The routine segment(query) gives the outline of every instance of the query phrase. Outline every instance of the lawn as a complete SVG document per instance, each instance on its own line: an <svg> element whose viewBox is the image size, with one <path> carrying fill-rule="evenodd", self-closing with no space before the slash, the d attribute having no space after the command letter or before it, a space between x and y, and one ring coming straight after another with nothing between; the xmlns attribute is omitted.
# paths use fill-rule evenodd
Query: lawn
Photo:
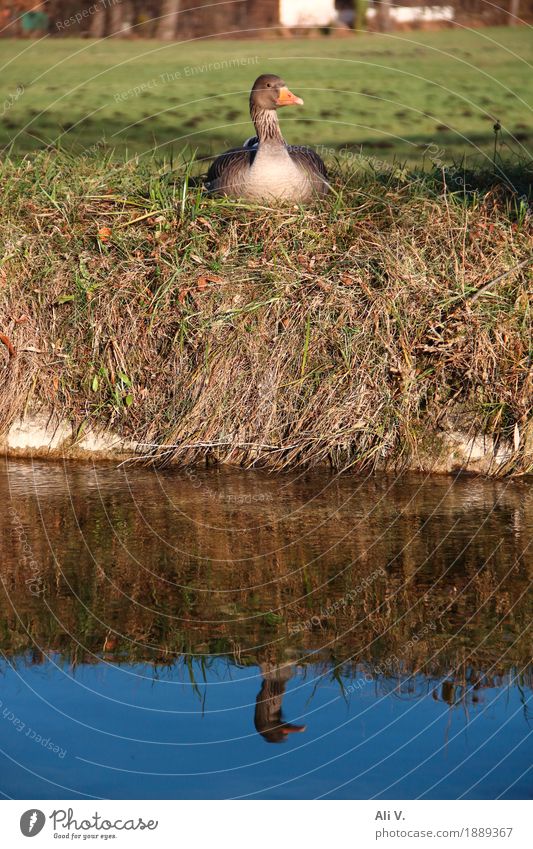
<svg viewBox="0 0 533 849"><path fill-rule="evenodd" d="M20 155L52 143L80 153L90 147L115 148L120 155L138 153L176 154L185 148L208 154L239 142L251 134L247 102L250 85L258 74L267 70L281 74L294 91L306 99L302 110L285 110L281 120L288 141L323 146L323 152L347 148L387 161L394 159L415 164L429 158L444 165L467 156L469 163L493 156L495 119L501 121L500 152L524 157L533 142L533 126L529 104L533 42L527 28L498 28L470 31L448 30L432 33L409 33L356 37L264 41L250 40L223 40L164 44L152 41L93 41L51 38L40 42L0 40L0 144Z"/></svg>

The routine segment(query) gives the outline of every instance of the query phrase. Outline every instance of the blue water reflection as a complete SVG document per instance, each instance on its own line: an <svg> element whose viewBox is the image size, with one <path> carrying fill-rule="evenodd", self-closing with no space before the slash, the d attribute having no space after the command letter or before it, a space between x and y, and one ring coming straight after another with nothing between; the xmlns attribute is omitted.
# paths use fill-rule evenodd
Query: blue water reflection
<svg viewBox="0 0 533 849"><path fill-rule="evenodd" d="M530 798L531 789L530 691L522 689L519 671L510 671L498 686L468 685L464 691L447 681L424 678L373 678L361 671L334 676L323 664L287 665L281 668L241 667L223 657L212 658L209 663L179 662L156 671L150 663L111 665L105 661L68 667L56 654L36 665L23 656L1 665L2 792L13 798L269 798L497 798Z"/></svg>

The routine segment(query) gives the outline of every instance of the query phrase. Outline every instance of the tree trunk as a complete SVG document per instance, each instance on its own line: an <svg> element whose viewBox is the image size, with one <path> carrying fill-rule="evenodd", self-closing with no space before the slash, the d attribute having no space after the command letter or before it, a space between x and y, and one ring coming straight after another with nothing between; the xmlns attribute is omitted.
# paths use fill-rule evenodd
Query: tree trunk
<svg viewBox="0 0 533 849"><path fill-rule="evenodd" d="M99 2L95 7L89 29L90 36L94 38L102 38L105 36L106 26L106 6Z"/></svg>
<svg viewBox="0 0 533 849"><path fill-rule="evenodd" d="M178 22L180 7L180 0L162 0L160 11L161 16L157 24L156 33L156 37L165 41L170 41L174 39L178 29Z"/></svg>
<svg viewBox="0 0 533 849"><path fill-rule="evenodd" d="M109 15L109 22L108 35L111 37L119 37L123 36L123 24L125 8L124 8L123 3L117 1L109 5L110 12Z"/></svg>
<svg viewBox="0 0 533 849"><path fill-rule="evenodd" d="M517 19L519 15L520 0L511 0L510 5L509 25L513 26L517 24Z"/></svg>
<svg viewBox="0 0 533 849"><path fill-rule="evenodd" d="M380 0L377 10L378 28L380 32L389 32L391 29L390 0Z"/></svg>
<svg viewBox="0 0 533 849"><path fill-rule="evenodd" d="M366 23L368 0L353 0L354 16L353 27L356 32L362 32L366 30Z"/></svg>

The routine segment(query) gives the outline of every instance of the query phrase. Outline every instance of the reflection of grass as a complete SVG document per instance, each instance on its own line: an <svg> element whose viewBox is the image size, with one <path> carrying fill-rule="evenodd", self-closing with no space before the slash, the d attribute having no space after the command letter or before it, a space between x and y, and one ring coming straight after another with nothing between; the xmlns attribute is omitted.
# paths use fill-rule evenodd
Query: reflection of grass
<svg viewBox="0 0 533 849"><path fill-rule="evenodd" d="M522 670L530 661L531 602L528 596L529 574L522 552L533 505L520 485L465 482L423 483L406 479L380 504L390 480L365 485L367 516L354 528L353 503L362 503L352 481L335 483L335 493L355 500L337 511L328 497L314 506L304 482L285 482L283 507L273 499L257 513L252 506L237 514L220 501L214 501L207 517L204 496L184 480L165 482L150 474L127 477L135 504L155 505L163 489L170 502L185 505L186 518L173 510L142 515L102 489L103 503L84 491L84 473L72 475L72 504L65 510L62 501L18 505L24 527L39 528L42 517L50 537L30 535L33 552L42 569L46 601L27 592L25 567L19 563L17 546L1 563L1 580L6 592L0 598L0 650L10 658L33 650L32 663L43 662L42 652L56 652L73 664L92 663L102 657L113 663L148 662L160 670L182 660L190 680L199 686L214 656L227 656L242 665L298 658L304 663L323 663L325 675L367 673L376 678L419 672L435 677L450 674L463 687L474 678L496 680L514 667ZM207 574L206 561L178 552L197 552L217 560L213 575ZM237 529L262 524L250 534L226 531L230 515ZM11 539L10 524L0 516L0 540ZM274 490L282 485L264 476L254 486ZM310 619L309 609L316 615L311 627L295 631L294 626ZM223 482L205 475L205 485L224 486ZM289 503L294 516L285 526L283 517ZM352 590L350 604L333 607ZM277 550L276 559L256 553ZM304 580L303 564L308 563L309 581ZM84 545L78 544L79 527L83 529ZM384 574L369 580L380 565ZM142 565L131 556L142 551ZM250 596L248 586L256 586L252 602ZM158 535L147 530L146 520Z"/></svg>
<svg viewBox="0 0 533 849"><path fill-rule="evenodd" d="M7 144L15 137L15 151L26 151L61 137L61 144L80 150L104 139L122 152L141 152L161 144L165 153L188 144L205 153L242 140L250 134L246 95L255 76L266 70L279 73L307 100L303 111L284 114L284 127L289 141L311 141L333 147L363 145L364 151L388 160L394 157L420 162L422 146L436 144L445 163L466 154L491 154L494 119L502 121L503 141L519 152L532 143L531 126L524 103L529 97L529 69L518 57L531 61L531 41L527 28L501 28L467 32L409 33L341 40L222 41L164 45L152 42L89 42L63 38L33 45L18 58L27 42L2 41L2 54L6 63L0 83L0 104L23 83L25 90L0 123L0 143ZM248 56L250 64L195 73L185 69ZM146 86L138 95L127 95L135 86Z"/></svg>

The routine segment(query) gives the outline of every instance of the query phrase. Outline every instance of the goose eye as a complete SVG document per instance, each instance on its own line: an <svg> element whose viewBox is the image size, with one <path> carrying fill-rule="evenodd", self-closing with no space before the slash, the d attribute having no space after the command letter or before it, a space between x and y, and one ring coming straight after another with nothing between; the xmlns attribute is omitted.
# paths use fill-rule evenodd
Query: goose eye
<svg viewBox="0 0 533 849"><path fill-rule="evenodd" d="M267 87L271 87L271 84L269 83L266 84Z"/></svg>

